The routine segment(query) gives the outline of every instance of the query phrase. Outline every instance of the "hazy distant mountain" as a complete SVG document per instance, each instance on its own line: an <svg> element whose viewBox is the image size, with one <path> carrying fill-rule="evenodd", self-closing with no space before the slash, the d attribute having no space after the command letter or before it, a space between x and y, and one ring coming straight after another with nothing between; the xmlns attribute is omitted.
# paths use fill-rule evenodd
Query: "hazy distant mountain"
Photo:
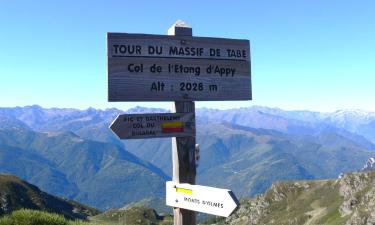
<svg viewBox="0 0 375 225"><path fill-rule="evenodd" d="M28 107L0 108L0 170L16 174L52 193L70 197L99 208L118 207L128 203L151 197L162 197L164 193L164 182L171 173L171 138L120 141L107 127L117 115L126 112L116 109L99 110L91 108L86 110L66 109L44 109L38 106ZM375 147L371 134L375 117L373 113L355 113L348 111L329 113L323 113L304 111L288 111L263 107L253 107L227 110L197 109L197 141L200 145L201 157L197 178L199 183L232 189L240 196L251 195L262 192L275 181L297 179L333 178L342 172L355 171L359 170L367 159L375 156ZM125 113L139 113L166 112L166 110L135 107ZM19 160L20 164L11 163L10 159Z"/></svg>
<svg viewBox="0 0 375 225"><path fill-rule="evenodd" d="M232 188L238 196L252 195L263 192L267 188L274 182L280 180L311 179L319 179L336 177L341 172L349 172L361 167L368 157L375 154L370 151L351 141L335 133L325 132L313 139L293 138L287 135L273 131L255 129L257 130L236 126L232 127L219 124L213 127L208 127L204 126L200 130L206 134L201 136L202 149L201 154L201 164L198 177L199 182L203 184ZM324 138L328 136L332 136L332 142L328 143ZM204 166L207 161L211 162L211 166ZM205 140L208 139L211 141L207 147ZM209 179L214 176L216 179Z"/></svg>
<svg viewBox="0 0 375 225"><path fill-rule="evenodd" d="M203 108L197 110L197 119L198 123L219 123L223 122L235 125L245 126L253 128L261 128L296 134L317 132L328 127L346 131L363 137L374 143L375 141L375 113L356 110L343 110L330 113L324 113L305 111L285 111L280 109L255 106L248 108L242 108L225 110L209 109ZM14 119L37 131L71 131L85 138L92 138L97 141L105 141L116 142L109 130L105 132L90 134L90 131L107 128L112 120L119 114L124 113L144 113L167 112L165 109L160 109L140 107L132 108L125 112L114 108L103 110L99 110L92 108L85 110L52 108L48 110L35 105L31 106L10 108L0 108L0 122L2 121L1 116Z"/></svg>
<svg viewBox="0 0 375 225"><path fill-rule="evenodd" d="M374 143L375 143L375 112L369 112L358 110L340 110L342 111L337 111L329 115L325 120L325 121L334 125L340 128L342 128L354 133L356 133L363 136Z"/></svg>
<svg viewBox="0 0 375 225"><path fill-rule="evenodd" d="M270 108L253 106L255 107L224 110L200 109L198 111L198 120L214 122L225 122L256 128L261 128L277 130L282 132L295 133L310 133L315 130L315 132L328 126L333 128L345 130L348 132L362 136L375 144L375 112L367 112L359 110L342 110L331 113L324 113L305 111L283 111L285 110Z"/></svg>
<svg viewBox="0 0 375 225"><path fill-rule="evenodd" d="M109 143L97 142L83 139L71 132L53 132L43 133L21 129L0 129L0 172L4 172L14 174L38 186L52 194L69 197L90 205L103 209L111 207L119 207L127 203L141 199L147 196L164 196L164 182L168 179L166 175L153 165L138 158L132 154L117 146Z"/></svg>
<svg viewBox="0 0 375 225"><path fill-rule="evenodd" d="M11 128L26 129L30 129L26 124L14 117L5 113L1 114L0 115L0 128ZM0 109L1 111L1 107Z"/></svg>
<svg viewBox="0 0 375 225"><path fill-rule="evenodd" d="M95 141L108 142L121 146L123 146L122 142L110 131L109 126L112 121L120 114L127 113L144 113L167 112L163 109L160 109L137 107L131 109L125 112L118 109L112 108L104 110L98 110L93 108L89 108L85 110L70 109L64 108L56 108L44 109L37 105L32 106L9 108L0 108L0 128L5 126L5 120L8 124L10 120L17 121L18 123L37 131L47 132L60 131L68 131L73 132L83 138L90 139ZM5 118L2 120L2 116ZM11 127L9 124L7 127Z"/></svg>
<svg viewBox="0 0 375 225"><path fill-rule="evenodd" d="M204 124L197 125L197 141L200 145L201 155L197 178L199 183L209 185L234 189L236 194L243 195L251 195L262 192L273 182L278 180L335 178L342 172L356 171L362 167L364 162L375 153L364 145L336 132L337 129L326 129L310 135L295 135L287 134L273 130L257 129L227 124L214 123ZM145 140L130 140L124 142L127 149L141 158L149 161L163 170L166 174L171 174L172 169L171 158L171 139L147 139ZM372 146L368 141L365 143Z"/></svg>

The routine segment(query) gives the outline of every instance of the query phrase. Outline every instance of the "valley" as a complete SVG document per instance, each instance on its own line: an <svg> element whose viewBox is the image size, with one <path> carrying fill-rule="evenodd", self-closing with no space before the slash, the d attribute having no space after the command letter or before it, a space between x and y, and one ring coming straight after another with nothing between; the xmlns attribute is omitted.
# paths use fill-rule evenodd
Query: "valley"
<svg viewBox="0 0 375 225"><path fill-rule="evenodd" d="M163 199L165 195L164 185L171 175L171 142L169 138L120 141L108 128L111 121L124 111L116 109L99 110L91 108L84 110L51 108L45 109L35 105L26 107L0 108L0 172L13 174L53 194L76 200L102 210L117 208L146 199ZM373 114L364 114L363 118L350 111L345 117L347 126L334 122L333 117L340 112L331 115L314 112L291 112L261 107L253 107L247 109L227 110L197 109L197 141L200 145L200 158L197 179L198 184L231 189L240 198L248 197L263 193L276 181L327 179L337 178L339 174L360 170L369 157L374 157L374 145L369 135L364 136L375 119ZM144 108L138 107L129 110L125 113L143 113L168 112L163 109ZM151 206L159 205L158 210L165 213L160 204L154 202ZM359 129L351 129L356 125L367 128L363 131Z"/></svg>

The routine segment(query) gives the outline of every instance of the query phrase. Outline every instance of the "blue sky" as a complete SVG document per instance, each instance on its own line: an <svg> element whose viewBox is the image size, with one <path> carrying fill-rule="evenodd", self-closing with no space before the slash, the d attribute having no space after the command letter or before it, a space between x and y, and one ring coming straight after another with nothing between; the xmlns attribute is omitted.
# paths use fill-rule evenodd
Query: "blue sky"
<svg viewBox="0 0 375 225"><path fill-rule="evenodd" d="M117 0L95 1L91 0L69 1L38 0L30 1L22 0L16 1L0 0L0 107L38 104L44 107L102 108L113 107L125 109L136 105L171 108L172 102L142 103L107 103L106 47L106 32L114 32L166 34L167 30L177 19L181 19L192 26L194 35L201 36L249 39L251 44L253 95L254 101L220 102L197 102L197 107L229 108L259 105L289 109L305 109L319 111L329 111L352 108L375 111L375 13L375 1L302 0L226 1L195 0L183 1L162 0L144 1L123 1Z"/></svg>

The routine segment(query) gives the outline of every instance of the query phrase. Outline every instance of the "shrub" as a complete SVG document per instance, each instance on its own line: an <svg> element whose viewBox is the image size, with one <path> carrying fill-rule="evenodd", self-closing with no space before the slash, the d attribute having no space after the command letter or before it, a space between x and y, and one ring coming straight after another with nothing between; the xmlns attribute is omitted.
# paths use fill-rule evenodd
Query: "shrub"
<svg viewBox="0 0 375 225"><path fill-rule="evenodd" d="M62 216L57 214L40 211L24 209L20 210L18 210L13 212L12 214L4 216L3 218L0 218L0 225L87 225L89 224L82 221L71 221L66 219Z"/></svg>

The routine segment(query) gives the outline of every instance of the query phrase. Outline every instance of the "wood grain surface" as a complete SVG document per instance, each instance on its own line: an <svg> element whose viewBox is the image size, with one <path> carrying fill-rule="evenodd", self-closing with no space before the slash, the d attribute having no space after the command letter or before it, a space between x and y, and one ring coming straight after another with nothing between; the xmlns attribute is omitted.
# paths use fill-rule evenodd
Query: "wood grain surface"
<svg viewBox="0 0 375 225"><path fill-rule="evenodd" d="M218 38L207 38L180 36L156 35L128 34L108 33L108 101L207 101L230 100L251 100L251 70L249 41L245 40L224 39ZM176 54L181 51L170 52L169 48L186 49L202 49L195 51L195 55L186 55L188 51L183 50L184 54ZM149 47L164 49L158 54L150 54ZM227 51L239 51L239 56L229 56ZM211 49L215 52L220 52L220 56L210 54Z"/></svg>

